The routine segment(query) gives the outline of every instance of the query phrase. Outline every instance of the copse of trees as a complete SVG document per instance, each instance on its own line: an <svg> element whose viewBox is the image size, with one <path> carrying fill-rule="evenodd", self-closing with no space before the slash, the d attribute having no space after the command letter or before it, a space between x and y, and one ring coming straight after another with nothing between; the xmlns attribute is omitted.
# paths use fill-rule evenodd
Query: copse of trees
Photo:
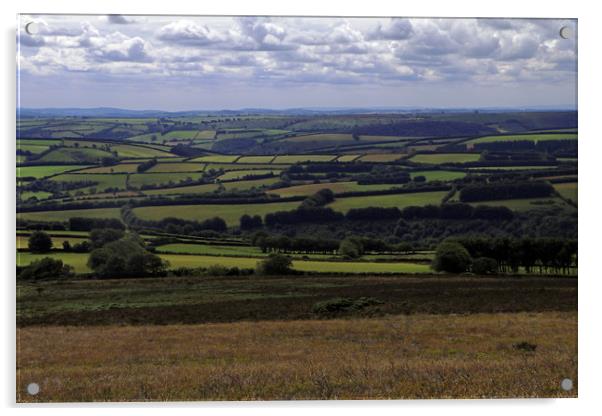
<svg viewBox="0 0 602 416"><path fill-rule="evenodd" d="M93 249L101 247L113 241L119 240L125 236L125 232L120 229L116 229L108 228L106 229L95 229L91 231L89 237L91 246Z"/></svg>
<svg viewBox="0 0 602 416"><path fill-rule="evenodd" d="M401 211L396 207L385 208L381 207L368 207L364 208L353 208L348 211L345 215L345 219L352 221L365 221L388 220L396 220L401 218Z"/></svg>
<svg viewBox="0 0 602 416"><path fill-rule="evenodd" d="M410 173L395 166L380 166L376 165L369 174L361 175L356 177L357 183L361 185L380 184L405 184L411 181Z"/></svg>
<svg viewBox="0 0 602 416"><path fill-rule="evenodd" d="M405 207L401 212L401 218L406 220L435 219L459 220L476 219L506 221L510 220L514 218L514 213L509 208L502 206L480 206L474 207L469 204L463 203L448 203L438 206L434 205L416 206Z"/></svg>
<svg viewBox="0 0 602 416"><path fill-rule="evenodd" d="M263 225L263 221L261 217L262 216L257 215L251 216L247 214L244 215L240 217L240 229L243 230L249 230L262 227Z"/></svg>
<svg viewBox="0 0 602 416"><path fill-rule="evenodd" d="M119 219L109 218L93 218L73 217L69 219L69 230L74 231L90 231L93 229L99 229L108 228L121 230L125 230L125 226Z"/></svg>
<svg viewBox="0 0 602 416"><path fill-rule="evenodd" d="M28 244L29 250L33 253L44 253L50 251L52 248L52 240L50 236L46 233L42 231L34 231L30 236L28 240Z"/></svg>
<svg viewBox="0 0 602 416"><path fill-rule="evenodd" d="M155 158L153 158L140 164L136 168L138 173L142 173L150 169L157 164L157 159Z"/></svg>
<svg viewBox="0 0 602 416"><path fill-rule="evenodd" d="M301 204L300 208L304 209L309 208L322 207L333 201L334 201L334 194L331 190L326 188L320 190L314 194L306 198Z"/></svg>
<svg viewBox="0 0 602 416"><path fill-rule="evenodd" d="M554 194L554 188L549 183L541 181L526 181L524 182L501 182L479 185L471 185L464 187L460 190L460 200L463 202L470 202L496 200L509 199L535 198L548 197Z"/></svg>
<svg viewBox="0 0 602 416"><path fill-rule="evenodd" d="M336 254L339 247L339 241L328 239L317 239L305 237L292 238L285 236L269 236L264 233L258 233L252 240L252 244L259 247L265 253L292 253L315 254Z"/></svg>
<svg viewBox="0 0 602 416"><path fill-rule="evenodd" d="M87 263L97 276L103 278L107 278L157 276L164 275L169 264L158 256L147 251L144 247L142 240L138 237L134 235L130 235L118 240L109 242L101 247L95 249L91 252Z"/></svg>
<svg viewBox="0 0 602 416"><path fill-rule="evenodd" d="M285 255L272 253L265 259L258 262L256 269L256 273L260 275L285 275L293 273L292 266L292 259Z"/></svg>
<svg viewBox="0 0 602 416"><path fill-rule="evenodd" d="M453 239L465 247L473 258L485 257L494 259L497 264L497 271L503 273L510 272L517 273L522 266L527 273L538 272L542 274L551 272L559 274L569 274L572 267L577 267L577 259L578 247L577 240L571 239L547 238L522 238L518 239L506 238L465 237Z"/></svg>
<svg viewBox="0 0 602 416"><path fill-rule="evenodd" d="M24 280L39 280L63 278L73 277L73 268L70 266L65 264L60 260L46 257L39 260L34 261L28 266L22 269L18 274L18 278Z"/></svg>
<svg viewBox="0 0 602 416"><path fill-rule="evenodd" d="M434 260L433 259L432 267L435 271L439 271L451 273L460 273L468 271L471 265L472 259L467 249L457 242L447 240L443 242L437 247Z"/></svg>
<svg viewBox="0 0 602 416"><path fill-rule="evenodd" d="M335 211L330 208L320 207L313 207L311 208L302 207L289 211L280 211L266 214L264 221L266 226L271 227L279 225L305 223L320 223L341 221L345 218L343 214Z"/></svg>

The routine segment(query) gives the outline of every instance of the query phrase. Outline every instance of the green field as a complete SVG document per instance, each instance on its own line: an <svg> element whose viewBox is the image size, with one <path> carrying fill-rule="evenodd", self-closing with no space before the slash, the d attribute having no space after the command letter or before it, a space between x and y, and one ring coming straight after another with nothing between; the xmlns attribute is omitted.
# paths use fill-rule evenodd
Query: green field
<svg viewBox="0 0 602 416"><path fill-rule="evenodd" d="M25 191L27 192L21 192L20 196L23 201L27 201L29 199L34 197L38 199L39 200L47 199L52 196L52 193L43 191L39 191L35 192Z"/></svg>
<svg viewBox="0 0 602 416"><path fill-rule="evenodd" d="M116 165L108 166L95 167L79 170L74 173L89 174L100 174L123 173L133 173L137 172L137 168L139 164L131 163L121 163Z"/></svg>
<svg viewBox="0 0 602 416"><path fill-rule="evenodd" d="M125 144L121 144L110 147L112 150L117 152L118 157L123 158L143 158L164 157L175 156L168 152L152 148Z"/></svg>
<svg viewBox="0 0 602 416"><path fill-rule="evenodd" d="M356 155L350 154L352 155L344 155L340 156L335 160L338 162L351 162L356 160L356 159L361 156L358 154L354 154Z"/></svg>
<svg viewBox="0 0 602 416"><path fill-rule="evenodd" d="M407 155L403 154L390 154L392 153L384 154L380 154L377 153L373 154L368 154L360 157L358 160L362 162L376 162L376 163L380 162L384 163L389 162L393 162Z"/></svg>
<svg viewBox="0 0 602 416"><path fill-rule="evenodd" d="M552 198L532 198L518 199L500 200L484 201L476 203L471 203L471 205L505 206L512 210L523 211L541 208L554 207L560 207L569 209L573 209L570 206L560 199L556 197Z"/></svg>
<svg viewBox="0 0 602 416"><path fill-rule="evenodd" d="M462 178L466 176L465 172L456 171L437 170L425 171L411 172L410 175L413 180L417 176L424 176L427 181L451 181L457 179Z"/></svg>
<svg viewBox="0 0 602 416"><path fill-rule="evenodd" d="M205 165L201 163L195 163L180 162L176 163L159 163L147 170L146 173L154 173L177 172L195 172L202 171L205 167Z"/></svg>
<svg viewBox="0 0 602 416"><path fill-rule="evenodd" d="M578 197L578 182L568 182L566 183L559 183L553 185L556 190L565 198L569 199L577 203Z"/></svg>
<svg viewBox="0 0 602 416"><path fill-rule="evenodd" d="M23 144L17 143L17 149L24 151L30 152L35 155L42 153L47 150L49 149L50 145L37 145Z"/></svg>
<svg viewBox="0 0 602 416"><path fill-rule="evenodd" d="M126 189L126 184L127 174L92 174L70 173L65 173L51 178L52 181L63 182L68 182L91 181L96 182L97 184L81 189L87 189L96 188L97 192L101 192L108 188Z"/></svg>
<svg viewBox="0 0 602 416"><path fill-rule="evenodd" d="M236 163L270 163L274 157L275 156L270 155L268 156L244 156L239 159L238 159Z"/></svg>
<svg viewBox="0 0 602 416"><path fill-rule="evenodd" d="M267 170L284 169L291 165L274 165L262 163L254 164L224 163L208 163L204 171L208 172L212 170L222 170L226 172L230 171L241 170Z"/></svg>
<svg viewBox="0 0 602 416"><path fill-rule="evenodd" d="M542 141L557 140L578 139L578 133L560 133L558 134L537 134L513 135L491 136L487 136L474 139L467 141L465 144L469 145L479 143L487 143L503 141L535 141L533 142Z"/></svg>
<svg viewBox="0 0 602 416"><path fill-rule="evenodd" d="M158 133L152 133L134 136L128 138L127 140L132 141L138 142L159 143L166 141L177 139L182 139L191 140L197 138L198 130L173 130L175 131L170 131L164 134Z"/></svg>
<svg viewBox="0 0 602 416"><path fill-rule="evenodd" d="M227 180L240 179L244 178L245 176L254 175L264 175L272 173L272 174L277 175L280 173L280 170L272 169L274 170L264 170L259 169L255 170L243 170L229 171L218 177L218 179L223 181Z"/></svg>
<svg viewBox="0 0 602 416"><path fill-rule="evenodd" d="M207 183L209 184L204 184L185 186L169 188L155 189L150 189L142 191L146 195L172 195L179 194L200 193L198 194L209 193L218 190L220 185L212 183Z"/></svg>
<svg viewBox="0 0 602 416"><path fill-rule="evenodd" d="M203 176L203 172L175 172L173 173L148 173L132 174L130 175L129 184L134 187L140 187L146 185L156 185L173 183L176 184L189 178L193 180L200 180Z"/></svg>
<svg viewBox="0 0 602 416"><path fill-rule="evenodd" d="M368 191L389 189L397 185L382 184L368 185L358 185L357 182L337 182L335 183L326 183L299 185L271 190L268 192L271 194L276 194L285 197L303 195L311 195L322 189L330 189L335 193Z"/></svg>
<svg viewBox="0 0 602 416"><path fill-rule="evenodd" d="M63 245L62 245L64 241L68 241L72 245L80 243L89 239L85 237L73 237L51 236L52 244L53 249L63 249ZM16 245L17 249L28 249L28 241L29 237L25 235L16 235Z"/></svg>
<svg viewBox="0 0 602 416"><path fill-rule="evenodd" d="M204 205L183 205L161 206L138 207L133 209L134 214L143 220L160 220L167 217L174 217L191 220L203 220L218 216L225 220L229 226L238 225L241 216L245 214L252 215L259 215L263 217L266 213L285 210L291 210L299 206L300 202L280 202L256 204Z"/></svg>
<svg viewBox="0 0 602 416"><path fill-rule="evenodd" d="M353 141L353 138L351 134L332 134L326 133L324 134L318 134L304 135L287 138L282 141L295 142L295 143L302 142L318 142L323 143L344 141L343 142L349 141Z"/></svg>
<svg viewBox="0 0 602 416"><path fill-rule="evenodd" d="M67 221L73 217L96 218L113 218L120 219L121 217L119 208L96 208L94 209L71 210L53 211L47 211L31 212L17 213L17 218L38 221L58 221L62 222Z"/></svg>
<svg viewBox="0 0 602 416"><path fill-rule="evenodd" d="M445 191L438 191L436 192L427 192L403 194L383 195L338 198L328 206L336 211L346 212L353 208L376 207L394 207L403 208L409 206L421 206L429 204L440 205L442 198L448 193Z"/></svg>
<svg viewBox="0 0 602 416"><path fill-rule="evenodd" d="M276 183L280 181L280 177L273 177L269 178L250 180L244 180L232 182L226 182L222 184L227 191L230 191L235 189L240 190L247 190L256 187L262 187L271 185Z"/></svg>
<svg viewBox="0 0 602 416"><path fill-rule="evenodd" d="M292 267L297 270L330 273L431 273L430 265L406 262L392 263L385 263L359 262L295 260ZM204 268L215 265L220 265L226 267L233 267L255 269L259 258L198 255L170 254L161 254L160 257L170 262L170 268L186 267L191 268ZM46 254L34 254L27 252L17 253L17 265L22 266L28 265L33 261L46 257L61 259L65 263L72 266L77 273L91 272L86 263L90 254L85 253L66 253L54 252Z"/></svg>
<svg viewBox="0 0 602 416"><path fill-rule="evenodd" d="M54 163L58 162L63 163L99 163L100 160L105 157L113 157L112 153L103 150L90 148L58 148L47 153L37 160L39 162L43 162Z"/></svg>
<svg viewBox="0 0 602 416"><path fill-rule="evenodd" d="M209 156L203 156L190 160L193 162L226 163L231 163L235 161L240 156L236 155L211 155Z"/></svg>
<svg viewBox="0 0 602 416"><path fill-rule="evenodd" d="M281 155L276 157L272 163L279 164L292 164L304 162L328 162L333 160L337 157L334 155Z"/></svg>
<svg viewBox="0 0 602 416"><path fill-rule="evenodd" d="M416 155L409 159L411 161L416 163L427 164L461 163L472 162L480 160L480 154L474 153L442 153L440 154L420 154Z"/></svg>
<svg viewBox="0 0 602 416"><path fill-rule="evenodd" d="M266 256L259 247L249 246L238 246L203 244L194 244L174 243L156 247L157 251L162 253L177 254L213 255L216 256L243 256L262 257Z"/></svg>
<svg viewBox="0 0 602 416"><path fill-rule="evenodd" d="M503 171L526 170L536 170L551 169L555 169L557 166L542 166L536 165L538 166L499 166L485 167L481 167L467 168L470 170L479 170Z"/></svg>
<svg viewBox="0 0 602 416"><path fill-rule="evenodd" d="M29 177L33 177L37 179L42 178L53 175L68 171L85 168L88 166L74 165L50 165L46 166L36 166L16 167L16 174L17 178Z"/></svg>

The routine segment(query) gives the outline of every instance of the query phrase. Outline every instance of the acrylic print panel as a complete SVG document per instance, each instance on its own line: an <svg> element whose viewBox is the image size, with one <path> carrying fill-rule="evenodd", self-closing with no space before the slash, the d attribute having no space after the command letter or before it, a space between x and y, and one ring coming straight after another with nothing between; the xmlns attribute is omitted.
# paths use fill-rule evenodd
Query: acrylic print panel
<svg viewBox="0 0 602 416"><path fill-rule="evenodd" d="M20 15L18 33L17 178L17 402L36 402L577 397L577 21L569 19L514 19L168 16Z"/></svg>

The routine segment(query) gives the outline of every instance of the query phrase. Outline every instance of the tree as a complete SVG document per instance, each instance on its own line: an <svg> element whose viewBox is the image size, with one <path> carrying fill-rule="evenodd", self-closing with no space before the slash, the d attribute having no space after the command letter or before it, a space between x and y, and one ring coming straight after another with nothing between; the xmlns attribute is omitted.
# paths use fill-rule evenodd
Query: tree
<svg viewBox="0 0 602 416"><path fill-rule="evenodd" d="M52 240L50 236L46 233L42 231L34 231L29 238L28 243L29 250L33 253L44 253L50 251L52 247Z"/></svg>
<svg viewBox="0 0 602 416"><path fill-rule="evenodd" d="M95 229L91 230L90 235L90 239L92 248L99 248L110 242L119 240L119 239L123 238L125 234L123 230L117 229L108 228L104 229Z"/></svg>
<svg viewBox="0 0 602 416"><path fill-rule="evenodd" d="M479 275L494 274L497 272L497 263L495 259L487 257L479 257L474 260L472 264L472 272Z"/></svg>
<svg viewBox="0 0 602 416"><path fill-rule="evenodd" d="M257 263L256 270L257 274L264 275L284 275L292 273L291 265L292 267L292 259L288 256L274 253L269 255L266 259L262 260Z"/></svg>
<svg viewBox="0 0 602 416"><path fill-rule="evenodd" d="M156 255L151 253L144 249L142 240L134 236L129 236L119 240L110 242L99 248L94 249L90 254L88 261L88 266L100 277L137 277L148 275L160 275L164 273L169 264Z"/></svg>
<svg viewBox="0 0 602 416"><path fill-rule="evenodd" d="M20 274L18 275L19 279L28 280L36 280L71 277L73 274L73 267L63 264L62 260L57 260L47 257L44 258L33 262L28 266L22 270Z"/></svg>
<svg viewBox="0 0 602 416"><path fill-rule="evenodd" d="M359 240L352 238L347 238L342 240L339 247L339 253L343 256L349 258L356 258L360 257L363 253L363 246Z"/></svg>
<svg viewBox="0 0 602 416"><path fill-rule="evenodd" d="M434 261L433 260L432 268L437 271L442 271L452 273L461 273L467 271L471 264L471 258L469 253L460 243L449 241L443 241L437 248Z"/></svg>

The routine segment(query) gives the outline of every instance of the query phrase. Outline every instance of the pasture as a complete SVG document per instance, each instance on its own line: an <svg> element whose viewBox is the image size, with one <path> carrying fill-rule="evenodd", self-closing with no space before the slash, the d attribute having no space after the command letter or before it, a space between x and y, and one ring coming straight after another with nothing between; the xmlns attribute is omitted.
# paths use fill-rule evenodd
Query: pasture
<svg viewBox="0 0 602 416"><path fill-rule="evenodd" d="M385 153L387 154L375 153L371 153L373 154L368 154L361 156L358 160L362 162L371 162L380 163L393 162L398 160L406 156L405 154Z"/></svg>
<svg viewBox="0 0 602 416"><path fill-rule="evenodd" d="M165 157L175 156L168 152L148 147L130 145L128 144L119 144L111 147L111 150L117 153L118 157L123 158L142 158Z"/></svg>
<svg viewBox="0 0 602 416"><path fill-rule="evenodd" d="M327 206L336 211L346 212L353 208L376 207L394 207L403 208L409 206L421 206L431 204L438 205L447 193L446 191L438 191L434 192L428 192L401 194L366 196L339 198Z"/></svg>
<svg viewBox="0 0 602 416"><path fill-rule="evenodd" d="M131 174L129 178L129 185L135 187L139 188L146 185L165 185L182 183L188 180L200 180L203 176L203 172L175 172L167 173L139 173Z"/></svg>
<svg viewBox="0 0 602 416"><path fill-rule="evenodd" d="M337 155L278 155L272 163L279 164L292 164L306 162L329 162L335 159Z"/></svg>
<svg viewBox="0 0 602 416"><path fill-rule="evenodd" d="M240 157L237 155L209 155L207 156L202 156L191 160L192 162L225 163L231 163Z"/></svg>
<svg viewBox="0 0 602 416"><path fill-rule="evenodd" d="M355 182L335 182L333 183L325 183L298 185L289 187L270 190L269 193L278 195L282 197L311 195L323 189L331 189L334 193L353 192L357 192L389 189L397 185L382 184L368 185L360 185Z"/></svg>
<svg viewBox="0 0 602 416"><path fill-rule="evenodd" d="M52 163L88 163L86 164L99 163L104 158L108 158L113 157L113 154L105 150L90 148L63 148L65 147L52 150L48 153L45 154L37 160L37 162Z"/></svg>
<svg viewBox="0 0 602 416"><path fill-rule="evenodd" d="M274 156L270 155L266 156L243 156L239 158L236 162L237 163L242 163L240 164L249 163L270 163L274 158Z"/></svg>
<svg viewBox="0 0 602 416"><path fill-rule="evenodd" d="M229 171L218 177L217 179L224 181L228 180L241 179L247 176L262 175L272 174L277 175L282 171L277 169L269 170L265 170L257 169L255 170L241 170Z"/></svg>
<svg viewBox="0 0 602 416"><path fill-rule="evenodd" d="M204 164L198 163L176 162L178 163L159 163L155 165L146 171L146 173L154 173L177 172L196 172L204 170L205 166Z"/></svg>
<svg viewBox="0 0 602 416"><path fill-rule="evenodd" d="M427 182L434 181L451 181L462 178L466 176L466 172L457 171L435 170L430 171L419 171L411 172L410 175L412 179L418 176L424 176Z"/></svg>
<svg viewBox="0 0 602 416"><path fill-rule="evenodd" d="M88 166L76 165L48 165L46 166L24 166L16 168L16 174L17 178L33 177L37 179L43 178L69 171L79 170Z"/></svg>
<svg viewBox="0 0 602 416"><path fill-rule="evenodd" d="M72 173L85 174L100 174L123 173L133 173L137 172L137 168L139 164L133 163L121 163L116 165L96 167L81 169Z"/></svg>
<svg viewBox="0 0 602 416"><path fill-rule="evenodd" d="M190 220L198 220L200 221L218 216L225 220L228 226L238 225L241 216L245 214L263 216L268 213L278 211L294 209L299 206L300 202L295 201L293 202L279 202L255 204L232 204L226 205L222 204L190 205L182 205L160 206L138 207L133 209L135 215L142 219L149 220L160 220L166 217L175 217Z"/></svg>
<svg viewBox="0 0 602 416"><path fill-rule="evenodd" d="M119 208L96 208L92 209L71 210L51 211L23 212L15 214L18 219L19 218L36 221L52 221L65 222L69 220L69 218L75 217L94 218L113 218L120 219L121 217Z"/></svg>
<svg viewBox="0 0 602 416"><path fill-rule="evenodd" d="M468 145L480 143L487 143L505 141L505 142L512 141L531 141L536 142L540 141L561 140L575 140L579 137L577 133L554 133L552 134L526 134L510 135L488 136L477 138L464 142Z"/></svg>
<svg viewBox="0 0 602 416"><path fill-rule="evenodd" d="M416 163L425 164L434 164L459 163L474 162L480 160L480 154L476 153L440 153L436 154L418 154L410 158L409 160Z"/></svg>
<svg viewBox="0 0 602 416"><path fill-rule="evenodd" d="M577 202L578 198L578 182L569 182L565 183L552 184L559 194L565 198L572 200L572 201Z"/></svg>
<svg viewBox="0 0 602 416"><path fill-rule="evenodd" d="M106 174L96 174L88 173L84 174L78 173L64 173L51 178L52 181L61 182L75 182L88 181L95 182L96 184L83 188L88 190L95 188L97 192L101 192L108 188L126 189L126 180L128 175L124 173Z"/></svg>

